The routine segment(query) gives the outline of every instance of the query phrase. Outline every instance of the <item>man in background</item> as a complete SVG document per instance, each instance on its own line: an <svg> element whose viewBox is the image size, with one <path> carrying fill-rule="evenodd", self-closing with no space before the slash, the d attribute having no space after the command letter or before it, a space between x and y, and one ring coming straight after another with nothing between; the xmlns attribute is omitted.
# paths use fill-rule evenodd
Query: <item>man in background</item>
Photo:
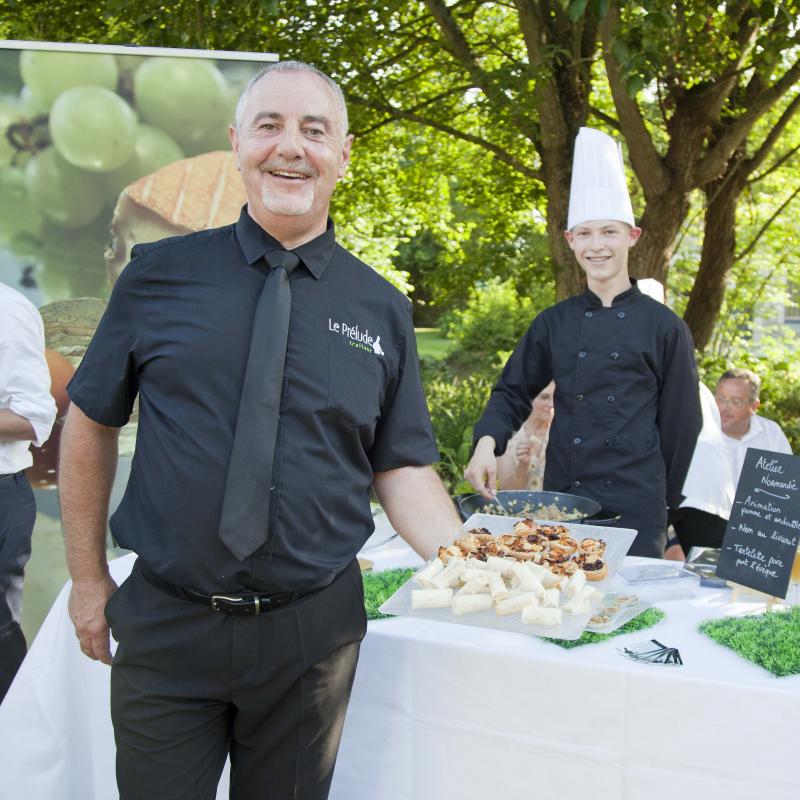
<svg viewBox="0 0 800 800"><path fill-rule="evenodd" d="M741 473L747 449L754 448L792 455L791 444L777 423L757 414L760 403L761 378L749 369L735 368L726 371L719 380L716 388L715 397L720 414L723 436L728 447L736 483Z"/></svg>
<svg viewBox="0 0 800 800"><path fill-rule="evenodd" d="M20 626L21 605L24 570L31 554L31 540L36 514L33 492L24 472L33 462L30 445L42 446L47 440L56 416L56 405L50 393L50 377L45 355L44 326L39 312L22 294L0 282L0 701L4 697L26 653L26 642Z"/></svg>

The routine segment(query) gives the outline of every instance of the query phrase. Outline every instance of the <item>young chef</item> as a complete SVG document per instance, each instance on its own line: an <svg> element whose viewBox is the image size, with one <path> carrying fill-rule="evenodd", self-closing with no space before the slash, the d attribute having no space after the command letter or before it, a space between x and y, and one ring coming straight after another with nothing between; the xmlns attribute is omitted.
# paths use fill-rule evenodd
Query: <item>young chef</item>
<svg viewBox="0 0 800 800"><path fill-rule="evenodd" d="M576 140L566 238L586 276L588 290L539 313L513 352L474 431L475 449L464 476L486 498L495 493L496 457L502 454L510 437L530 412L531 399L555 379L555 415L547 448L544 489L584 495L621 514L617 525L639 531L629 553L661 558L666 540L667 506L676 506L702 421L698 398L698 379L691 336L687 326L670 309L641 293L628 273L628 253L642 233L635 224L619 144L602 132L583 127Z"/></svg>

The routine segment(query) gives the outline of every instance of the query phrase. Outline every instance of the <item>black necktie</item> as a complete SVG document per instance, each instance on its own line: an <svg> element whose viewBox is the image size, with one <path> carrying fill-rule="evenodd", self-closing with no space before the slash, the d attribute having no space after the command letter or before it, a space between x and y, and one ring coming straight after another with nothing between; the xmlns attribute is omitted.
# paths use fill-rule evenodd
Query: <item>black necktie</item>
<svg viewBox="0 0 800 800"><path fill-rule="evenodd" d="M244 560L267 542L272 475L291 306L290 273L299 263L298 257L290 251L274 251L263 257L271 270L266 279L255 313L247 362L226 482L219 532L220 538L239 560Z"/></svg>

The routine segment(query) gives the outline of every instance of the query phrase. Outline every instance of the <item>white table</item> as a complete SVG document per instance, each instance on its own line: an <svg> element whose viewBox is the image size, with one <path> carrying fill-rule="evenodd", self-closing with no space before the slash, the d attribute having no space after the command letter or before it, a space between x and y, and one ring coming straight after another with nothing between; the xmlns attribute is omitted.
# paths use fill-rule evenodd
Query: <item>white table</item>
<svg viewBox="0 0 800 800"><path fill-rule="evenodd" d="M401 618L371 622L363 646L331 796L332 800L388 800L526 798L657 800L797 798L800 786L795 760L800 739L800 676L777 679L693 631L700 618L747 610L746 604L729 605L729 592L707 590L688 601L672 598L658 603L669 615L657 628L570 651L528 636ZM0 711L0 796L36 800L112 800L116 799L113 737L108 712L108 668L81 655L66 613L66 586L50 613ZM618 656L617 647L651 638L679 648L686 665L677 667L635 664ZM379 567L417 560L391 541L378 551L364 553ZM114 578L122 579L132 565L132 556L112 562ZM382 554L396 547L391 559Z"/></svg>

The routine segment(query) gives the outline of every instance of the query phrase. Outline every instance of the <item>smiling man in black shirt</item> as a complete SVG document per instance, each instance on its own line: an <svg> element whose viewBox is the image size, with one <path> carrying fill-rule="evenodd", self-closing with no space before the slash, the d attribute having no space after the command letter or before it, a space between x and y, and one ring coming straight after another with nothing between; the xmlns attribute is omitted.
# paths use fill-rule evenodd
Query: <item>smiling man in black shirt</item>
<svg viewBox="0 0 800 800"><path fill-rule="evenodd" d="M245 89L230 136L249 200L237 224L137 247L115 287L107 311L69 391L73 404L62 438L61 498L69 565L74 580L69 609L84 653L110 664L108 622L118 643L112 674L112 715L117 743L117 772L121 798L212 798L227 754L232 758L232 798L326 798L361 640L366 630L360 575L355 555L373 529L368 496L373 485L394 527L424 556L430 556L460 525L453 506L429 464L438 457L419 377L409 301L381 277L337 244L328 211L330 198L349 161L351 143L342 91L325 75L294 61L266 67ZM235 432L253 439L257 431L241 431L240 401L257 343L254 322L271 256L289 250L299 262L290 272L290 314L270 477L254 489L269 494L267 518L256 523L265 536L252 553L240 542L220 539L225 493L242 489L228 484ZM117 541L139 555L131 577L116 591L105 560L105 527L119 428L127 422L138 395L140 412L136 452L126 493L110 524ZM242 481L250 485L247 462Z"/></svg>

